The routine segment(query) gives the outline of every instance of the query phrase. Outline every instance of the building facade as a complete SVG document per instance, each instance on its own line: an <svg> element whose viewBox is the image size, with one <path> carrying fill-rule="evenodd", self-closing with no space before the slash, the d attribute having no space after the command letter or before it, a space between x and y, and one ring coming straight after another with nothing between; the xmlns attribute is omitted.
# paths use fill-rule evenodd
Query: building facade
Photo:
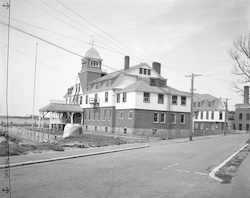
<svg viewBox="0 0 250 198"><path fill-rule="evenodd" d="M97 51L93 47L86 52L82 62L82 66L80 71L77 76L76 83L68 89L64 97L66 105L79 105L83 112L83 129L88 130L114 133L133 134L143 133L152 134L166 133L170 131L188 132L190 127L190 116L191 100L190 93L177 90L167 85L167 79L161 76L161 63L154 62L151 67L146 63L142 63L130 67L129 63L130 61L128 56L125 56L124 65L124 69L117 71L108 74L102 71L102 59Z"/></svg>
<svg viewBox="0 0 250 198"><path fill-rule="evenodd" d="M216 131L223 131L226 125L227 121L227 110L225 102L220 99L208 94L198 94L194 95L194 103L193 105L195 114L194 125L194 130L201 130L199 131L207 130Z"/></svg>
<svg viewBox="0 0 250 198"><path fill-rule="evenodd" d="M235 113L235 121L234 128L235 130L246 131L250 131L250 112L249 95L249 86L245 86L244 89L244 99L242 104L236 104L235 107L236 108Z"/></svg>

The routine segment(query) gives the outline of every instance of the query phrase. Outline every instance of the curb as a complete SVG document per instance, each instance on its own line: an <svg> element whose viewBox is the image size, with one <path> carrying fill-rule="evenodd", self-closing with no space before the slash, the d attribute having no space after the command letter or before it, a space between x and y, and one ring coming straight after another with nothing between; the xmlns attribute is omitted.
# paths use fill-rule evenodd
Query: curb
<svg viewBox="0 0 250 198"><path fill-rule="evenodd" d="M215 175L217 171L221 168L229 161L235 156L248 145L248 143L246 144L241 148L229 157L223 162L212 170L209 175L211 178L221 183L222 182L224 181L216 176Z"/></svg>
<svg viewBox="0 0 250 198"><path fill-rule="evenodd" d="M16 167L21 166L36 164L50 162L62 160L69 159L84 157L96 155L100 155L103 154L119 152L123 151L132 150L143 148L149 147L149 145L147 144L143 144L145 145L134 147L120 149L116 149L107 151L93 152L94 153L81 154L69 156L64 157L60 157L48 159L32 161L17 163L6 165L0 165L0 169Z"/></svg>

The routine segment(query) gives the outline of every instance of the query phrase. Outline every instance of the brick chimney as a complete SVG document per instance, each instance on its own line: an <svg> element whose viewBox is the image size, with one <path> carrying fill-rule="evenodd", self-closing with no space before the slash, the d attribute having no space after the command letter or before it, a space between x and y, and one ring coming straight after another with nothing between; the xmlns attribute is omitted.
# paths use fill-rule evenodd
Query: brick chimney
<svg viewBox="0 0 250 198"><path fill-rule="evenodd" d="M125 70L129 69L129 65L130 57L129 56L125 56L124 65L124 70Z"/></svg>
<svg viewBox="0 0 250 198"><path fill-rule="evenodd" d="M159 74L161 74L161 64L157 62L153 62L152 65L153 69Z"/></svg>
<svg viewBox="0 0 250 198"><path fill-rule="evenodd" d="M248 104L249 102L249 86L244 86L244 104Z"/></svg>

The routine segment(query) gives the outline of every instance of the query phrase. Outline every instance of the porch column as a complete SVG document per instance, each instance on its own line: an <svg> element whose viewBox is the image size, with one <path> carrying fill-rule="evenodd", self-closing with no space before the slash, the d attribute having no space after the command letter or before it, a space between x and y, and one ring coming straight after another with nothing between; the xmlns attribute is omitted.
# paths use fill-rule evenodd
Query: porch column
<svg viewBox="0 0 250 198"><path fill-rule="evenodd" d="M72 113L74 112L70 113L71 119L71 124L73 124L73 119L74 113Z"/></svg>
<svg viewBox="0 0 250 198"><path fill-rule="evenodd" d="M41 120L41 112L39 112L39 117L38 124L38 128L40 128Z"/></svg>

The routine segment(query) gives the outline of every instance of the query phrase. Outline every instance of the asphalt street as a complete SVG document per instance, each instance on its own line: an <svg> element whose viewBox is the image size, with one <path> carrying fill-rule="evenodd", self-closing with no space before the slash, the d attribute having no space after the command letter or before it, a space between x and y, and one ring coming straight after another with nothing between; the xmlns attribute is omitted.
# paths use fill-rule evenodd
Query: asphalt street
<svg viewBox="0 0 250 198"><path fill-rule="evenodd" d="M165 197L169 197L173 198L178 197L228 197L249 197L249 173L244 170L249 170L248 166L250 161L249 157L244 161L237 174L232 184L221 184L211 179L208 175L212 169L221 163L232 154L242 147L248 139L248 135L230 135L228 136L221 136L189 142L177 143L168 143L168 141L163 141L150 143L150 147L122 152L58 161L47 163L11 168L11 192L12 198L54 198L103 197L111 198L124 197ZM1 192L0 196L9 197Z"/></svg>

